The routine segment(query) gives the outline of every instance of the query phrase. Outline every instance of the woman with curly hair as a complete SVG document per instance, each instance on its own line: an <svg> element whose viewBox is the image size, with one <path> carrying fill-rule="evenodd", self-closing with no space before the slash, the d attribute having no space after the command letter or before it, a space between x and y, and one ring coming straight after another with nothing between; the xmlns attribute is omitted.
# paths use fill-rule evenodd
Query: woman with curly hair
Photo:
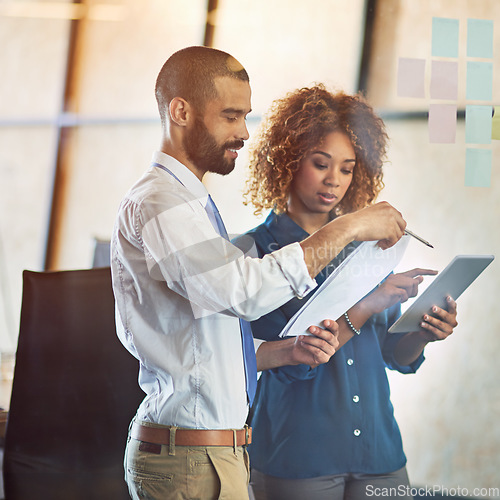
<svg viewBox="0 0 500 500"><path fill-rule="evenodd" d="M277 213L285 213L289 200L289 193L294 174L298 171L306 149L316 146L329 132L338 131L348 137L356 155L357 169L350 168L352 176L351 187L342 199L334 207L336 214L349 213L360 209L373 202L383 187L382 174L382 165L386 150L387 137L383 121L375 115L371 107L358 95L351 96L343 93L332 94L319 84L311 89L305 88L298 90L282 100L276 100L261 127L261 132L251 151L250 164L250 174L247 186L246 196L256 208L256 214L260 214L265 209L273 208Z"/></svg>
<svg viewBox="0 0 500 500"><path fill-rule="evenodd" d="M263 371L250 419L254 438L249 448L252 470L251 482L256 499L285 500L359 499L371 497L386 488L395 488L399 498L411 498L400 432L394 417L385 367L404 373L414 373L423 361L423 349L428 342L446 338L456 325L456 303L449 297L447 311L439 308L436 319L425 315L420 331L403 334L387 334L388 328L400 314L400 303L415 295L424 275L436 272L424 269L414 269L405 273L392 274L373 291L338 319L340 348L327 364L315 366L297 365ZM383 122L361 96L329 92L322 84L309 88L302 88L275 102L261 128L250 154L250 173L246 196L260 214L264 209L272 209L265 222L248 233L254 239L259 257L293 242L302 240L332 219L364 208L375 200L383 186L382 166L386 150L387 136ZM294 299L251 324L254 337L267 341L278 340L280 331L307 299ZM316 278L319 285L358 244L354 243L344 248Z"/></svg>

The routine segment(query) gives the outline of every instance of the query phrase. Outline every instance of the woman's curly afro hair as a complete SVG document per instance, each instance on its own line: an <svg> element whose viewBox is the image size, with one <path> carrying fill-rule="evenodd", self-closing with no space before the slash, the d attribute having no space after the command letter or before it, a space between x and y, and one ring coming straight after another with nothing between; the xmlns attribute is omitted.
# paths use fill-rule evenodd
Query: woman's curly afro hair
<svg viewBox="0 0 500 500"><path fill-rule="evenodd" d="M340 215L358 210L372 203L384 186L382 168L388 139L382 119L376 116L372 108L360 94L350 95L341 92L333 93L327 90L321 83L312 87L299 89L274 102L261 124L257 135L250 150L249 175L246 185L245 204L251 203L256 208L255 213L260 215L263 210L273 208L278 214L286 211L290 186L295 172L299 169L302 159L320 144L329 133L339 130L350 137L356 156L356 163L351 184L344 197L336 208L335 213Z"/></svg>

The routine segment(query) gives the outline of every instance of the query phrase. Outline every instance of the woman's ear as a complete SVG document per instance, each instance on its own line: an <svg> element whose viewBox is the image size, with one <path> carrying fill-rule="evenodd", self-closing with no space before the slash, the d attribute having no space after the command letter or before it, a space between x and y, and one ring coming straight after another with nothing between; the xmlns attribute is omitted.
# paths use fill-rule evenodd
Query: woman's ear
<svg viewBox="0 0 500 500"><path fill-rule="evenodd" d="M186 126L188 122L190 113L190 106L188 102L182 98L176 97L172 99L169 105L169 112L171 120L175 123L180 126Z"/></svg>

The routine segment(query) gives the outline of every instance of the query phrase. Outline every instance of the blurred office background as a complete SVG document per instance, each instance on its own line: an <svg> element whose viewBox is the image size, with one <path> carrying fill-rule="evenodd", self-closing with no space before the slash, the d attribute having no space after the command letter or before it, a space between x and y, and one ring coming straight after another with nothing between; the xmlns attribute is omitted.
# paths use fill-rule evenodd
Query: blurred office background
<svg viewBox="0 0 500 500"><path fill-rule="evenodd" d="M391 140L382 196L402 211L411 229L434 244L433 251L412 240L400 270L418 266L442 269L456 254L496 254L497 259L459 300L459 327L448 341L428 346L425 363L415 376L390 375L395 410L403 435L412 484L469 488L500 488L500 384L498 354L500 347L500 309L498 299L500 244L500 141L471 147L491 151L491 173L483 187L465 186L466 155L465 110L467 104L500 105L500 2L496 0L337 0L88 0L30 1L0 0L0 263L0 347L4 380L11 376L11 359L16 347L21 301L23 269L40 270L78 269L91 267L96 241L109 239L119 201L130 185L142 174L159 143L160 129L153 89L156 76L167 56L184 46L205 44L228 51L243 63L250 75L253 94L248 126L251 134L272 100L295 88L321 81L331 88L354 92L362 90L385 120ZM459 108L455 142L444 144L430 142L428 128L429 105L444 102L429 96L429 81L432 56L432 18L458 19L458 94L453 103ZM466 100L466 62L473 60L467 53L467 23L469 19L492 20L494 31L493 76L491 100L480 102ZM260 222L242 202L246 157L244 149L235 171L227 178L213 176L206 179L231 233L243 232ZM398 62L400 57L426 60L425 95L420 98L398 96Z"/></svg>

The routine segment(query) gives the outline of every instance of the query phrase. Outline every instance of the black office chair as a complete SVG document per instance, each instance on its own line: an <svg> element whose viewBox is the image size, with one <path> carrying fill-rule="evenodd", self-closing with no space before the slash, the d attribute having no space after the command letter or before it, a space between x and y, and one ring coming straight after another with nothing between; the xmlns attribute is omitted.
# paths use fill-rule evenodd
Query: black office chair
<svg viewBox="0 0 500 500"><path fill-rule="evenodd" d="M6 432L3 470L6 500L114 500L130 498L123 477L123 457L129 423L144 395L137 384L138 363L122 346L115 333L114 308L110 271L109 267L84 270L36 273L29 271L23 272L23 294L20 329L9 414Z"/></svg>

